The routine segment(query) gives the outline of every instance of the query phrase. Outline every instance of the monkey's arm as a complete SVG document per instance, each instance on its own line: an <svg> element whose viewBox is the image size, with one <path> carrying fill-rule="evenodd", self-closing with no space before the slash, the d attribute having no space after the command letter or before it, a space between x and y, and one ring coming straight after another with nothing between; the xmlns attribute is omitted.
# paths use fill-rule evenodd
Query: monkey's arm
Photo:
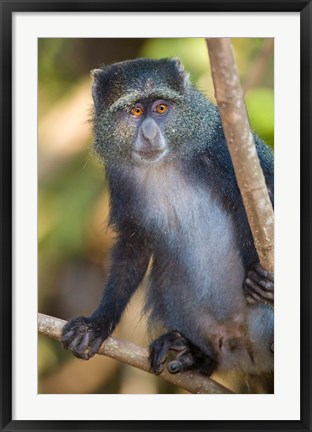
<svg viewBox="0 0 312 432"><path fill-rule="evenodd" d="M126 235L124 234L119 236L118 240L112 251L112 263L102 298L100 303L94 313L89 317L76 317L70 320L64 327L62 337L62 343L65 349L72 351L76 357L86 360L90 359L98 350L103 341L111 334L118 323L124 310L133 294L144 277L150 258L150 252L143 242L138 239L132 234Z"/></svg>

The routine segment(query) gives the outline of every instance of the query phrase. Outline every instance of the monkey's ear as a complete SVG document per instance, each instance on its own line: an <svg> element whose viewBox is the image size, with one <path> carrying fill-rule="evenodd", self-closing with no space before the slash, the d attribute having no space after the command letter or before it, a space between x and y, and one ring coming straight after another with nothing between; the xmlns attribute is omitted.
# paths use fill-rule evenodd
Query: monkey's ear
<svg viewBox="0 0 312 432"><path fill-rule="evenodd" d="M107 90L106 91L109 77L108 79L108 74L105 69L95 69L91 70L90 74L93 79L92 91L92 95L94 103L95 112L98 113L102 110Z"/></svg>
<svg viewBox="0 0 312 432"><path fill-rule="evenodd" d="M179 76L180 76L183 87L185 90L189 85L189 76L186 72L183 65L182 61L177 57L172 58L173 63L174 62L176 70L178 71Z"/></svg>
<svg viewBox="0 0 312 432"><path fill-rule="evenodd" d="M177 68L181 68L184 72L184 69L181 59L180 59L177 57L173 57L172 59L175 63Z"/></svg>

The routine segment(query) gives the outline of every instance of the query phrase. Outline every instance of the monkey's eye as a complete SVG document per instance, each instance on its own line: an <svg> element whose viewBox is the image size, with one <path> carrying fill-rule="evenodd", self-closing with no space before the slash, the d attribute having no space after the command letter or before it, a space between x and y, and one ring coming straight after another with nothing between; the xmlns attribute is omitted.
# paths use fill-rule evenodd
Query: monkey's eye
<svg viewBox="0 0 312 432"><path fill-rule="evenodd" d="M138 106L134 106L131 110L131 114L136 117L140 117L143 113L143 109L142 108Z"/></svg>
<svg viewBox="0 0 312 432"><path fill-rule="evenodd" d="M155 112L159 113L157 114L162 114L166 113L166 112L168 109L168 105L164 103L162 103L158 104L155 108Z"/></svg>

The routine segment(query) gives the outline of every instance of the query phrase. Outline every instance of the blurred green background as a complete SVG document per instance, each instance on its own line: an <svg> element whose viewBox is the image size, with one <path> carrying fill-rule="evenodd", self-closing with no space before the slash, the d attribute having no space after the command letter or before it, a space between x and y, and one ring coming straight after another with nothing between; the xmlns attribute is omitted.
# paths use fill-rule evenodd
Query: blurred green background
<svg viewBox="0 0 312 432"><path fill-rule="evenodd" d="M104 177L104 171L89 151L92 141L90 117L92 107L90 70L106 64L138 57L158 58L167 57L180 57L192 81L215 103L207 49L204 39L84 39L40 38L38 42L38 103L38 135L39 139L38 190L39 311L64 319L74 316L90 314L96 306L102 290L109 263L109 250L114 241L114 235L107 225L109 195ZM174 393L182 391L158 378L99 355L87 362L79 361L61 348L60 344L39 335L38 368L40 393ZM274 66L273 39L241 38L232 40L252 128L272 147L274 143ZM144 287L135 294L114 335L142 346L148 345L144 317L140 314ZM215 378L237 391L242 391L240 379L233 379L229 382L220 377Z"/></svg>

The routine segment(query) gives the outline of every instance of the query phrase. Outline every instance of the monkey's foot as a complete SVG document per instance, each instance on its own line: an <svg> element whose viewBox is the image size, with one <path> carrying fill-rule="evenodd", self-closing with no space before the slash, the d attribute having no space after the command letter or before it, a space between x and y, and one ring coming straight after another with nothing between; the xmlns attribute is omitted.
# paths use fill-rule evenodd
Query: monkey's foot
<svg viewBox="0 0 312 432"><path fill-rule="evenodd" d="M151 364L152 371L157 375L163 370L163 366L169 354L169 351L173 351L177 352L176 357L168 362L168 371L173 374L187 370L196 370L201 373L210 376L217 366L216 362L205 354L186 339L177 331L171 331L166 333L154 341L150 346L150 355L149 357Z"/></svg>
<svg viewBox="0 0 312 432"><path fill-rule="evenodd" d="M61 342L63 346L66 350L72 351L73 355L80 359L89 360L98 350L102 343L107 337L109 333L106 327L100 322L91 318L81 317L77 317L70 320L63 328Z"/></svg>
<svg viewBox="0 0 312 432"><path fill-rule="evenodd" d="M244 290L246 294L246 299L249 304L254 304L258 302L274 305L274 273L272 272L265 271L260 264L261 263L256 263L251 269L248 273L244 283Z"/></svg>

